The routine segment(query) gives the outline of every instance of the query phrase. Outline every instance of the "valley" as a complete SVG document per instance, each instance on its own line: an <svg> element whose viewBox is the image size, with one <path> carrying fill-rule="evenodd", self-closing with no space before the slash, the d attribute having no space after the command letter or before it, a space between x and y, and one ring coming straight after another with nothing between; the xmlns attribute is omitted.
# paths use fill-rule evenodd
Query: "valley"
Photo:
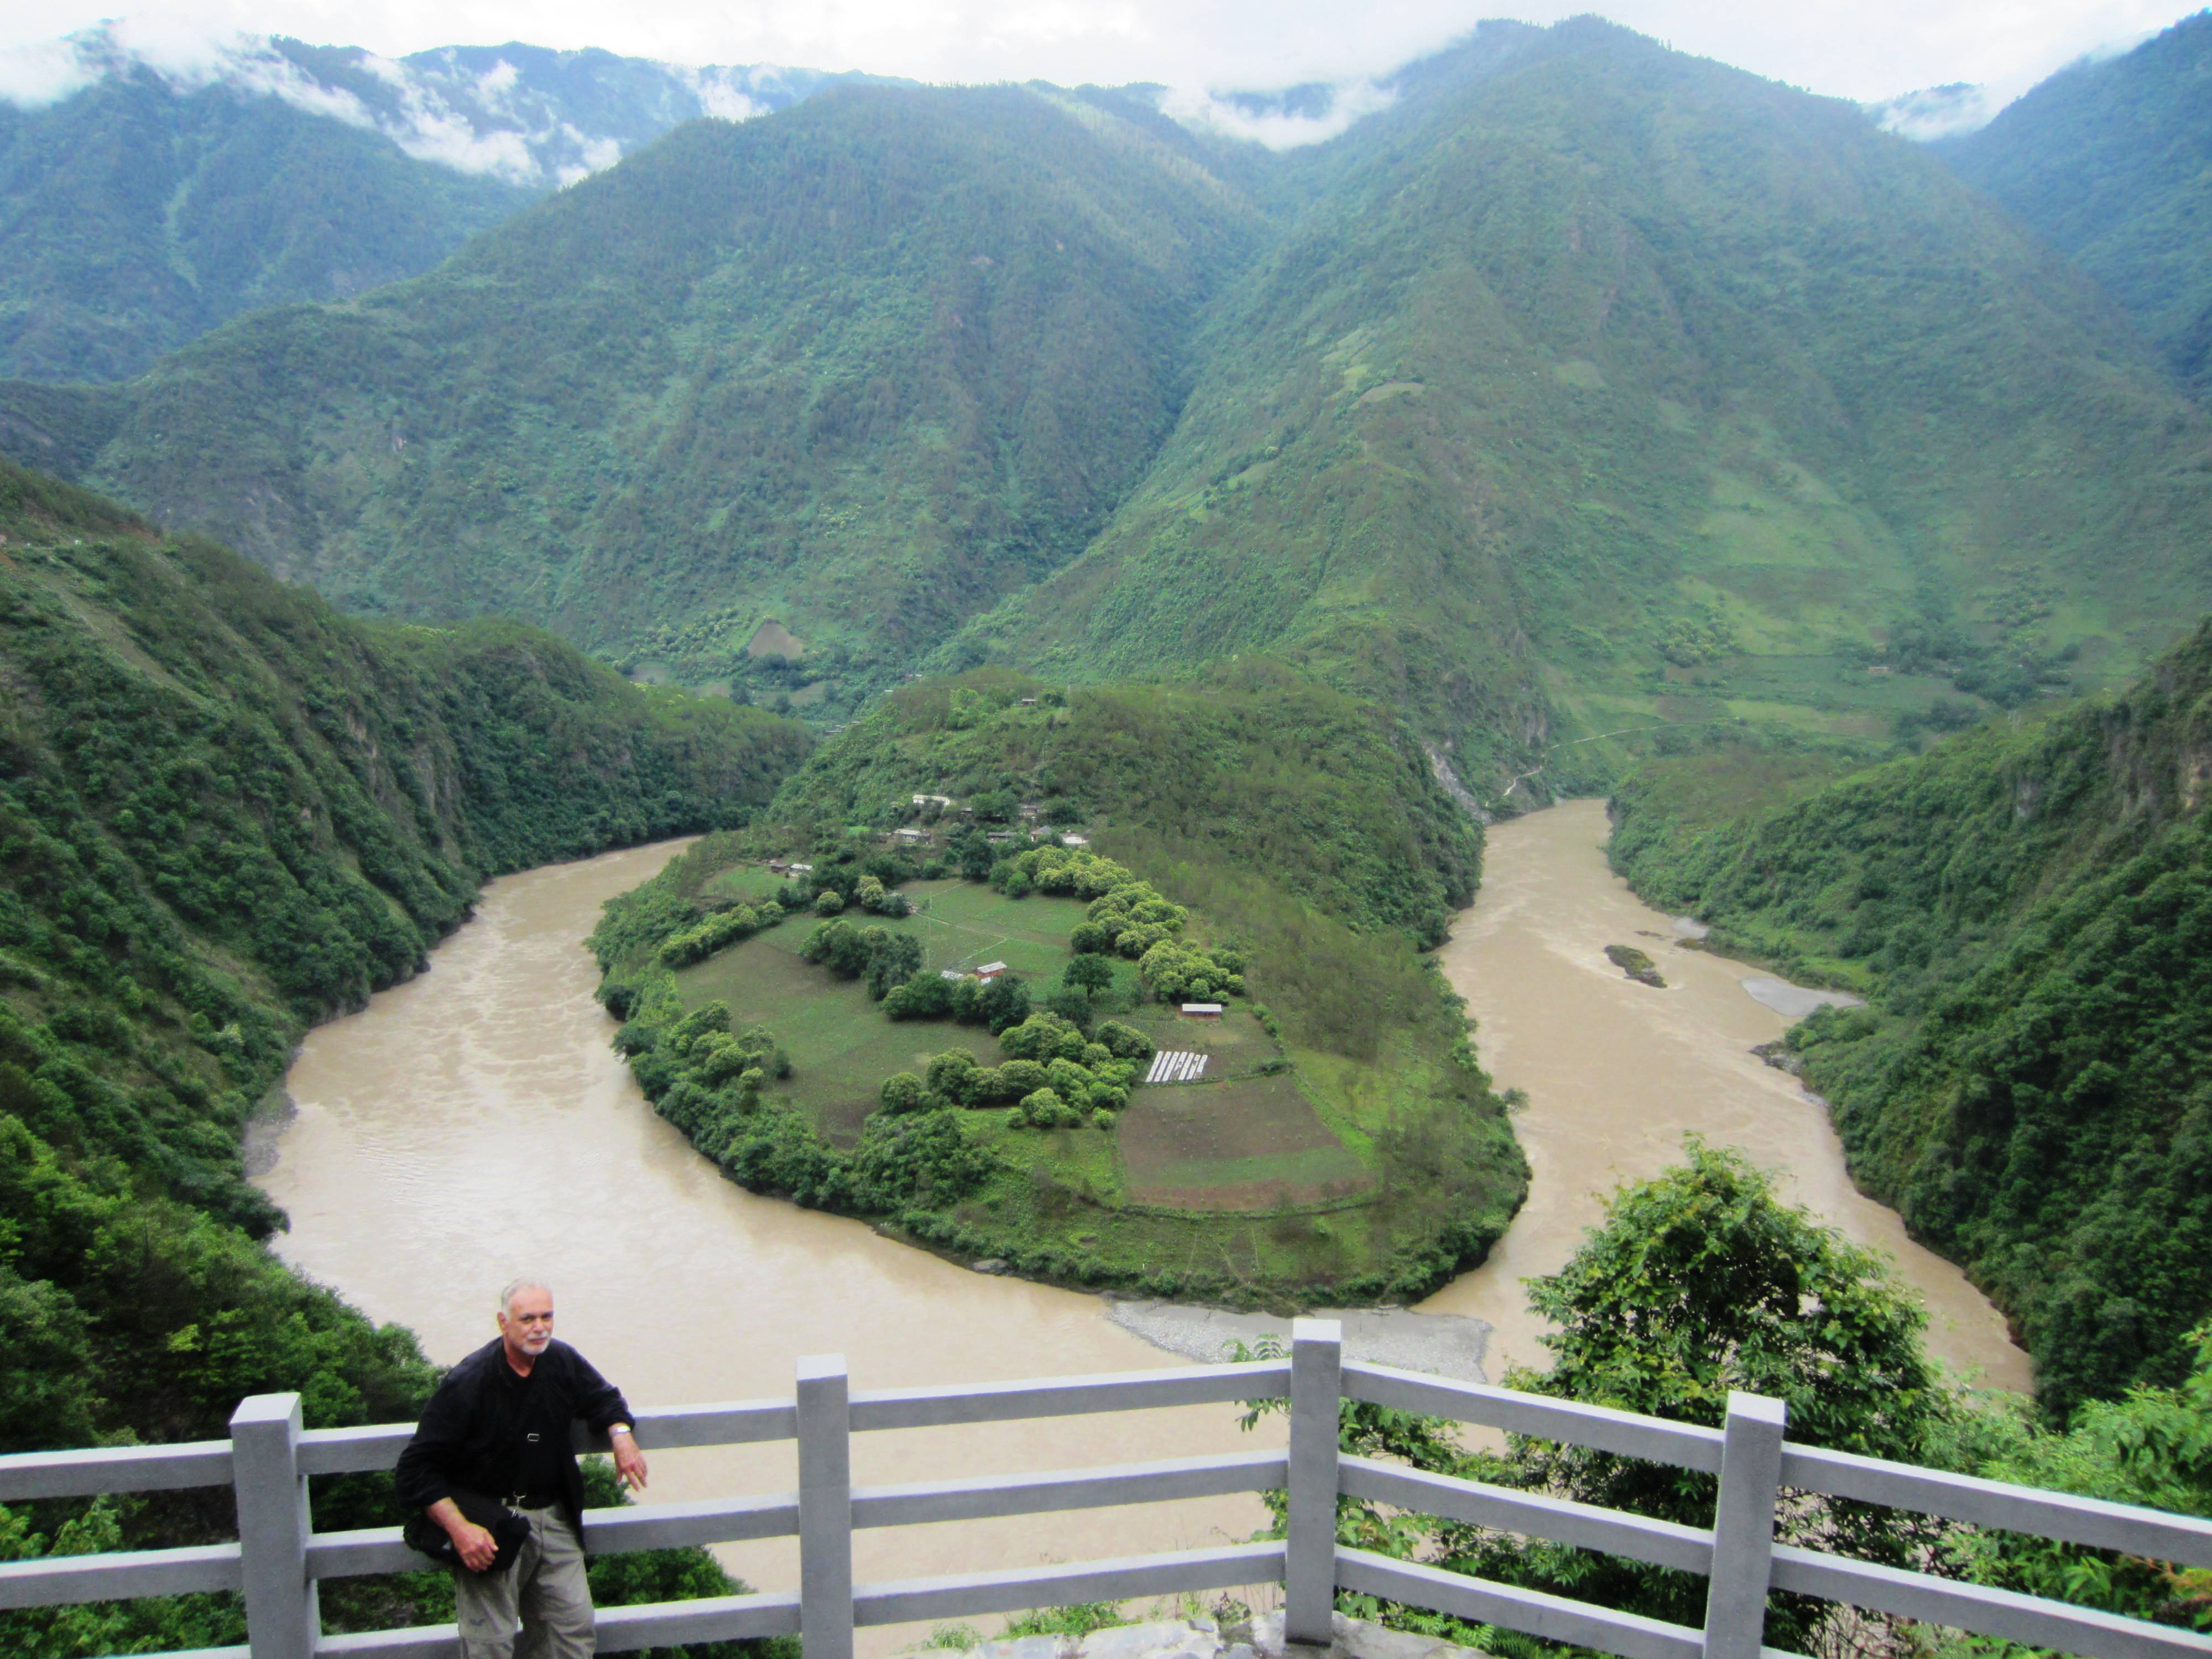
<svg viewBox="0 0 2212 1659"><path fill-rule="evenodd" d="M2212 410L2205 401L2212 17L2067 66L1972 131L1966 84L1857 104L1589 17L1484 23L1385 70L1274 91L699 65L514 43L381 54L262 34L168 46L122 18L0 63L0 1453L220 1437L242 1396L293 1392L318 1430L415 1416L510 1272L557 1279L567 1325L655 1404L782 1394L801 1355L845 1351L861 1388L1144 1368L1273 1338L1302 1310L1346 1310L1349 1351L1714 1430L1759 1393L1802 1446L2198 1516L2212 1496ZM1982 1509L1925 1524L1832 1487L1781 1504L1777 1542L1838 1541L1892 1569L2212 1633L2212 1566L1999 1532ZM1700 1433L1683 1469L1385 1408L1389 1382L1338 1415L1339 1451L1479 1484L1523 1520L1592 1502L1689 1528L1717 1589L1728 1528ZM1673 1567L1358 1494L1339 1488L1339 1546L1699 1632L1721 1601ZM1326 1528L1291 1460L1291 1492L1234 1496L865 1537L864 1577L1207 1545ZM0 1650L53 1659L245 1650L246 1600L203 1578L193 1593L0 1611ZM246 1512L218 1492L46 1498L0 1504L0 1562L226 1543ZM588 1553L602 1608L787 1587L794 1550L688 1510L669 1549ZM1128 1460L1123 1420L943 1429L861 1459L878 1482ZM1737 1633L1825 1659L1977 1659L1981 1640L1787 1587ZM309 1605L331 1638L453 1619L443 1574L335 1575ZM1352 1591L1337 1609L1502 1659L1577 1659L1564 1638ZM670 1449L658 1500L789 1486L781 1446ZM1161 1413L1146 1457L1276 1446L1284 1425L1267 1406ZM388 1525L387 1476L315 1477L316 1527ZM772 1636L653 1651L657 1659L799 1659ZM861 1659L978 1638L909 1626L865 1636ZM1116 1617L1104 1604L1023 1615L1012 1632L1074 1632ZM1959 118L1929 143L1890 129L1907 107Z"/></svg>

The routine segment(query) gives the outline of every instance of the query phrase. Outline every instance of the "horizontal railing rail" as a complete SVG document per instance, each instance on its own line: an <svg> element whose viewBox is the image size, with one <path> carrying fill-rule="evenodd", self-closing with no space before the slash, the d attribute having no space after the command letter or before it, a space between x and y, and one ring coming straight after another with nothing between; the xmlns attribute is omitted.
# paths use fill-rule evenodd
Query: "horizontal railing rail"
<svg viewBox="0 0 2212 1659"><path fill-rule="evenodd" d="M796 1492L586 1510L582 1537L590 1555L797 1536L799 1589L599 1610L600 1651L798 1634L810 1659L851 1659L855 1628L1279 1583L1290 1640L1328 1642L1335 1595L1349 1590L1633 1659L1790 1659L1761 1644L1769 1593L1784 1590L2093 1659L2212 1659L2212 1637L2087 1607L1774 1541L1775 1518L1787 1488L2191 1566L2212 1566L2212 1522L1786 1443L1781 1403L1736 1394L1719 1430L1343 1359L1334 1322L1298 1320L1290 1359L961 1387L849 1393L842 1359L802 1360L793 1397L641 1411L635 1431L647 1449L797 1441L800 1485ZM453 1659L459 1647L453 1626L332 1635L320 1632L317 1587L324 1580L428 1568L395 1527L314 1532L306 1484L312 1477L390 1469L412 1434L412 1425L304 1431L297 1395L274 1395L242 1403L229 1440L0 1456L0 1502L230 1486L237 1494L238 1542L0 1562L0 1610L211 1591L243 1593L250 1643L166 1659ZM1287 1448L1111 1466L856 1487L849 1478L852 1434L1286 1398L1291 1407ZM1265 1492L1284 1492L1288 1525L1282 1540L878 1583L852 1582L855 1531ZM1717 1475L1720 1497L1709 1529L1341 1453L1338 1425L1344 1400L1364 1401ZM1338 1504L1344 1497L1696 1574L1709 1583L1704 1626L1682 1626L1337 1544Z"/></svg>

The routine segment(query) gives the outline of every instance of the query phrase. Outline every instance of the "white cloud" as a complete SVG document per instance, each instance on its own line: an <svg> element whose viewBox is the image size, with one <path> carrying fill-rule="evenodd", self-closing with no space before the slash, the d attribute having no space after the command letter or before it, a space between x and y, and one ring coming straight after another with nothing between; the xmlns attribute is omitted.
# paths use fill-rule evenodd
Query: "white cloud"
<svg viewBox="0 0 2212 1659"><path fill-rule="evenodd" d="M0 46L0 100L26 107L38 107L58 101L88 85L98 77L98 65L88 63L72 42L65 40L43 40Z"/></svg>
<svg viewBox="0 0 2212 1659"><path fill-rule="evenodd" d="M714 68L699 69L678 68L679 77L697 99L703 112L712 118L743 122L763 112L764 106L736 84L728 70Z"/></svg>
<svg viewBox="0 0 2212 1659"><path fill-rule="evenodd" d="M271 54L225 57L242 31L364 46L386 59L459 41L523 40L558 49L592 46L676 64L790 64L830 71L856 69L932 82L1158 82L1172 88L1176 108L1273 143L1319 137L1398 64L1461 35L1501 9L1540 25L1589 9L1592 0L1403 0L1388 6L1353 7L1340 0L667 0L622 9L588 0L154 0L117 30L148 58L182 79L216 65L281 97L357 122L363 115ZM2185 14L2182 0L1607 0L1604 15L1679 48L1819 92L1868 102L1961 82L1983 88L1991 110L2083 53L2130 44ZM85 67L53 33L95 27L108 0L52 0L0 9L0 98L46 102L83 83ZM513 163L501 145L480 154L458 135L452 106L415 85L404 91L410 147L471 156L496 172ZM1344 89L1331 115L1310 122L1224 107L1220 94L1315 82ZM714 112L741 118L759 109L744 85L697 70L694 89ZM480 90L485 108L513 90L495 74Z"/></svg>
<svg viewBox="0 0 2212 1659"><path fill-rule="evenodd" d="M384 128L404 151L417 159L436 162L465 173L492 175L512 183L532 184L540 180L543 172L525 134L513 130L478 131L462 115L418 108L410 112L412 118L405 126Z"/></svg>
<svg viewBox="0 0 2212 1659"><path fill-rule="evenodd" d="M1248 105L1212 92L1171 88L1160 101L1164 112L1186 125L1207 127L1235 137L1255 141L1278 150L1326 141L1340 134L1357 120L1389 106L1396 94L1365 77L1334 88L1329 106L1324 113L1311 116L1278 110L1253 111Z"/></svg>
<svg viewBox="0 0 2212 1659"><path fill-rule="evenodd" d="M1988 88L1963 82L1923 89L1865 105L1868 113L1885 130L1919 142L1942 138L1977 131L1993 118L1996 112Z"/></svg>

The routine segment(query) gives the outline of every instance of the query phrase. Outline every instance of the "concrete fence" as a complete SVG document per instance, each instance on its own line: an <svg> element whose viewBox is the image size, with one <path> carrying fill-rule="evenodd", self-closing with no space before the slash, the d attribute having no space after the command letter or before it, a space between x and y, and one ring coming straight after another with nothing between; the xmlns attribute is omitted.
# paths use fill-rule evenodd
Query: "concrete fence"
<svg viewBox="0 0 2212 1659"><path fill-rule="evenodd" d="M809 1659L851 1659L855 1627L1282 1583L1288 1639L1328 1644L1334 1594L1346 1589L1633 1659L1785 1659L1761 1645L1767 1593L1778 1589L2094 1659L2212 1659L2212 1639L2191 1632L1772 1541L1783 1490L1819 1493L2185 1565L2212 1567L2212 1522L1790 1443L1781 1402L1738 1393L1719 1430L1344 1360L1334 1322L1297 1321L1290 1359L939 1389L851 1392L842 1357L802 1359L793 1398L639 1413L635 1436L647 1449L797 1440L799 1490L774 1495L587 1511L584 1540L592 1554L796 1534L799 1541L799 1589L599 1611L600 1650L798 1633ZM190 1659L308 1659L311 1655L450 1659L458 1647L451 1626L332 1636L319 1632L319 1581L425 1566L393 1527L328 1534L313 1528L308 1477L391 1468L411 1425L304 1431L296 1395L245 1401L227 1442L30 1454L0 1458L0 1502L231 1485L240 1536L234 1544L0 1563L0 1609L204 1591L242 1591L251 1643ZM1288 1449L1009 1476L854 1488L849 1439L857 1433L1287 1397L1291 1407ZM1287 1488L1285 1540L898 1582L853 1583L854 1530L1186 1498ZM1340 1454L1339 1403L1349 1398L1717 1475L1720 1496L1711 1530ZM1334 1521L1340 1494L1698 1573L1710 1580L1704 1628L1691 1628L1339 1546Z"/></svg>

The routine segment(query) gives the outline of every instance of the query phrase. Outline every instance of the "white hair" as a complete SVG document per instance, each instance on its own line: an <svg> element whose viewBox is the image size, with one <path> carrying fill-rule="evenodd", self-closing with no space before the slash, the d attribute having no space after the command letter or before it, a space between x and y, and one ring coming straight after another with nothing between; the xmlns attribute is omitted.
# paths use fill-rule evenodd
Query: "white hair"
<svg viewBox="0 0 2212 1659"><path fill-rule="evenodd" d="M511 1313L514 1298L524 1290L533 1289L545 1290L550 1295L550 1286L544 1280L532 1277L520 1277L509 1280L499 1292L498 1310L501 1315Z"/></svg>

